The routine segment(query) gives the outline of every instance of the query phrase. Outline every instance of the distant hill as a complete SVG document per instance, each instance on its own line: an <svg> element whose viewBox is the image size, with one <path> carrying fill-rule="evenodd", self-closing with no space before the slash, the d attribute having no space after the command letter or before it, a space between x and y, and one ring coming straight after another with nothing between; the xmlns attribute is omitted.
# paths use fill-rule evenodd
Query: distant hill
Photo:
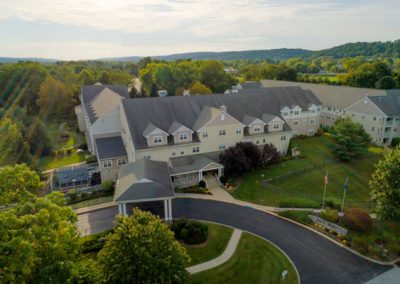
<svg viewBox="0 0 400 284"><path fill-rule="evenodd" d="M376 56L385 57L400 57L400 39L395 41L379 42L364 42L348 43L327 49L322 50L318 51L314 51L312 54L313 57L330 56L337 58L354 57L359 56L372 57Z"/></svg>
<svg viewBox="0 0 400 284"><path fill-rule="evenodd" d="M60 60L42 58L20 58L4 57L0 57L0 63L15 63L21 61L28 61L44 63L54 63Z"/></svg>

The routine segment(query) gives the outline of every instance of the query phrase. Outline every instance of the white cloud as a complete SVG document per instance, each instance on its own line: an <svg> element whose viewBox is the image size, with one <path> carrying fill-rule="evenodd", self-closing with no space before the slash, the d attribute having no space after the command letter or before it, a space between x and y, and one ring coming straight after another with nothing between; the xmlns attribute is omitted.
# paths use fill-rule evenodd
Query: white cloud
<svg viewBox="0 0 400 284"><path fill-rule="evenodd" d="M387 40L399 38L398 27L400 23L400 7L397 0L383 0L379 1L365 0L247 0L163 0L15 0L0 0L0 25L2 20L18 18L30 22L46 23L87 28L97 31L110 31L123 34L127 37L138 37L138 42L134 44L124 42L108 44L113 48L108 50L109 56L127 54L165 54L184 51L207 50L226 50L295 47L318 49L349 41L370 40ZM100 37L96 42L86 42L63 44L73 52L72 47L77 48L81 45L90 45L93 51L81 50L80 58L95 54L102 54L108 49ZM140 42L139 38L143 37L154 38L154 42ZM61 46L61 40L54 39L54 44ZM182 46L182 37L188 40ZM7 47L0 47L2 53Z"/></svg>

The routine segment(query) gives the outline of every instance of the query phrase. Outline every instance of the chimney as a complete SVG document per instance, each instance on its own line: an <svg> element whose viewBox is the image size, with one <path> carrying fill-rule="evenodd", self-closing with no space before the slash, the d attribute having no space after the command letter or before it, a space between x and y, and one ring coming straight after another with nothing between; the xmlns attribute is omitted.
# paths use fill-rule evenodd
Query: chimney
<svg viewBox="0 0 400 284"><path fill-rule="evenodd" d="M221 105L220 108L221 111L225 113L227 112L227 107L223 105Z"/></svg>

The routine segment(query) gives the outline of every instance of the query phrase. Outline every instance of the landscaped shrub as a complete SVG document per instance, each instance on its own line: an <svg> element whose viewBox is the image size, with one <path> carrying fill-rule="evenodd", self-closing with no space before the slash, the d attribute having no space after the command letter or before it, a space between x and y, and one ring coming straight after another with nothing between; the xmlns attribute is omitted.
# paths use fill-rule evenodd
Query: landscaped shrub
<svg viewBox="0 0 400 284"><path fill-rule="evenodd" d="M223 174L220 178L220 182L223 184L225 184L227 181L228 180L226 176L224 175Z"/></svg>
<svg viewBox="0 0 400 284"><path fill-rule="evenodd" d="M78 196L77 191L74 189L72 189L68 191L67 195L69 198L71 203L75 202L77 200Z"/></svg>
<svg viewBox="0 0 400 284"><path fill-rule="evenodd" d="M174 232L176 239L180 240L187 244L193 245L194 244L198 244L202 243L206 241L208 236L208 226L199 222L195 221L190 221L185 219L181 219L176 221L172 224L171 229Z"/></svg>
<svg viewBox="0 0 400 284"><path fill-rule="evenodd" d="M325 206L328 207L332 208L333 209L340 209L341 206L340 201L334 198L326 198L325 202Z"/></svg>
<svg viewBox="0 0 400 284"><path fill-rule="evenodd" d="M89 253L96 252L100 251L103 247L105 243L105 236L110 232L108 231L105 232L81 238L81 253Z"/></svg>
<svg viewBox="0 0 400 284"><path fill-rule="evenodd" d="M361 209L355 208L348 208L350 209L346 209L343 218L343 222L349 229L357 231L367 232L371 230L372 228L372 220L369 214L365 211Z"/></svg>
<svg viewBox="0 0 400 284"><path fill-rule="evenodd" d="M97 161L97 157L93 155L92 156L88 156L86 159L86 163L88 164L92 163L96 163Z"/></svg>
<svg viewBox="0 0 400 284"><path fill-rule="evenodd" d="M101 190L105 192L110 193L114 190L114 182L110 180L108 180L104 181L101 185Z"/></svg>
<svg viewBox="0 0 400 284"><path fill-rule="evenodd" d="M291 219L300 223L307 224L312 224L313 222L309 216L308 217L309 212L301 211L285 211L277 213L281 216L286 218Z"/></svg>
<svg viewBox="0 0 400 284"><path fill-rule="evenodd" d="M88 146L85 142L84 144L81 144L75 147L78 149L85 150L85 151L88 150Z"/></svg>
<svg viewBox="0 0 400 284"><path fill-rule="evenodd" d="M198 187L205 188L206 186L206 182L204 180L200 180L198 185L200 186Z"/></svg>
<svg viewBox="0 0 400 284"><path fill-rule="evenodd" d="M362 253L366 253L368 250L369 241L364 237L360 236L354 236L351 241L351 247L358 251Z"/></svg>
<svg viewBox="0 0 400 284"><path fill-rule="evenodd" d="M280 201L278 206L284 208L320 208L320 203L316 201L307 199L299 198L288 198L281 201Z"/></svg>
<svg viewBox="0 0 400 284"><path fill-rule="evenodd" d="M400 145L400 137L397 137L393 138L391 142L391 146L395 147L399 145Z"/></svg>
<svg viewBox="0 0 400 284"><path fill-rule="evenodd" d="M321 218L322 218L330 222L336 223L338 220L339 219L338 210L328 208L321 212Z"/></svg>

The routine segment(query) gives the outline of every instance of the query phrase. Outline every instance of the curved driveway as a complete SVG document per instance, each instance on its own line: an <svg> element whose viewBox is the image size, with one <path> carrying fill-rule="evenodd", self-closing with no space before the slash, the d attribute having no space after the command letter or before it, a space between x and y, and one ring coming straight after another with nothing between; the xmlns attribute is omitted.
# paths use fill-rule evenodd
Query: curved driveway
<svg viewBox="0 0 400 284"><path fill-rule="evenodd" d="M364 283L379 274L393 267L391 266L384 266L370 262L354 254L307 229L272 215L249 207L209 200L191 199L184 199L178 198L173 201L173 218L183 217L215 222L232 226L236 228L254 233L271 241L283 250L291 259L299 271L301 282L305 284L312 283L318 284L339 283ZM79 215L78 227L83 231L89 230L94 233L111 227L113 218L118 210L113 207Z"/></svg>

